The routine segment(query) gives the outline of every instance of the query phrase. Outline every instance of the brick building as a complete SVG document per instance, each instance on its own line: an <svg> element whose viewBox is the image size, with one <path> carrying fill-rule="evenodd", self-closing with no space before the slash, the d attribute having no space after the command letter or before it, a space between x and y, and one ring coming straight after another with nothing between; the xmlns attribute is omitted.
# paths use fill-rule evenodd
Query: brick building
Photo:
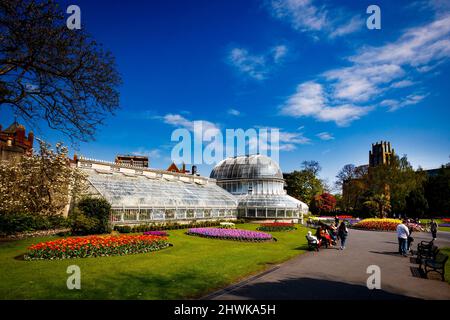
<svg viewBox="0 0 450 320"><path fill-rule="evenodd" d="M18 156L25 155L31 155L33 146L34 134L30 131L26 136L26 131L24 126L16 121L4 130L0 124L0 160L10 160Z"/></svg>

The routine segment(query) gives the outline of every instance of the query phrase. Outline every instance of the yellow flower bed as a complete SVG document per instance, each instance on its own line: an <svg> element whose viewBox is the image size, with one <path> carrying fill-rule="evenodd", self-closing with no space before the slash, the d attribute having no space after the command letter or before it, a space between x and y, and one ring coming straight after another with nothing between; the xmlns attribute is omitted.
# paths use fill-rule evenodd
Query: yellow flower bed
<svg viewBox="0 0 450 320"><path fill-rule="evenodd" d="M353 226L354 228L368 230L393 231L395 231L398 224L400 224L402 221L398 219L387 218L383 219L377 218L370 218L362 220L354 225Z"/></svg>

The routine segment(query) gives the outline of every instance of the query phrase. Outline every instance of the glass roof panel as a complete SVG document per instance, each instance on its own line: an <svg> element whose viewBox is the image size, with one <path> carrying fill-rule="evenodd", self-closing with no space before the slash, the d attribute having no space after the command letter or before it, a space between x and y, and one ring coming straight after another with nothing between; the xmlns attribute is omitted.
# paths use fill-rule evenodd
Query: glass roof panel
<svg viewBox="0 0 450 320"><path fill-rule="evenodd" d="M266 156L260 155L251 155L249 156L242 156L224 159L215 166L211 173L210 177L219 180L249 179L284 179L280 168L276 162Z"/></svg>
<svg viewBox="0 0 450 320"><path fill-rule="evenodd" d="M138 176L132 177L126 176L121 173L107 174L100 174L93 170L85 170L88 174L88 180L97 191L110 202L113 207L181 207L204 208L210 207L227 208L236 208L237 204L236 198L225 190L211 182L201 185L194 183L188 183L180 181L171 181L156 179L148 179L144 176Z"/></svg>

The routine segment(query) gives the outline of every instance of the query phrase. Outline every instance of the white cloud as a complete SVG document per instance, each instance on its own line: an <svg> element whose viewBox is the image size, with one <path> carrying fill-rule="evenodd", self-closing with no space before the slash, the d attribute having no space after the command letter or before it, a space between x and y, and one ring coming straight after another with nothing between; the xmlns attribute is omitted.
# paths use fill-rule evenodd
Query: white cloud
<svg viewBox="0 0 450 320"><path fill-rule="evenodd" d="M269 133L270 131L275 129L279 131L278 140L271 141L271 143L278 144L278 150L283 151L291 151L297 149L297 145L304 145L311 144L311 139L305 137L303 133L299 132L287 132L280 128L263 126L253 126L257 129L267 129ZM262 146L264 150L264 148L273 148L276 146L272 144L265 146L267 147Z"/></svg>
<svg viewBox="0 0 450 320"><path fill-rule="evenodd" d="M337 8L330 9L324 6L319 6L314 3L317 1L309 0L270 0L267 7L273 16L278 19L286 21L296 30L302 32L309 32L314 39L318 38L317 33L323 33L328 35L328 37L333 38L346 35L362 29L364 20L359 16L350 16L341 9Z"/></svg>
<svg viewBox="0 0 450 320"><path fill-rule="evenodd" d="M287 102L282 106L281 111L282 114L296 117L308 116L324 122L333 121L340 126L344 126L366 114L372 109L369 107L361 107L350 104L331 105L325 93L321 84L311 81L299 85L295 94L288 98Z"/></svg>
<svg viewBox="0 0 450 320"><path fill-rule="evenodd" d="M416 83L410 80L406 79L407 80L401 80L397 82L393 82L390 87L393 88L403 88L411 86L415 84L417 84Z"/></svg>
<svg viewBox="0 0 450 320"><path fill-rule="evenodd" d="M279 63L286 55L288 50L286 46L284 45L278 45L272 49L273 55L273 59L275 63Z"/></svg>
<svg viewBox="0 0 450 320"><path fill-rule="evenodd" d="M141 155L148 156L150 160L151 159L160 158L161 156L161 151L158 149L150 149L140 148L132 152L133 155Z"/></svg>
<svg viewBox="0 0 450 320"><path fill-rule="evenodd" d="M266 62L264 56L251 55L246 49L239 48L235 48L231 50L229 57L229 62L242 73L247 75L252 78L256 80L263 80L267 77Z"/></svg>
<svg viewBox="0 0 450 320"><path fill-rule="evenodd" d="M406 106L410 105L414 105L420 102L427 97L425 96L427 95L419 94L411 94L404 98L399 100L393 99L387 99L383 100L380 104L382 106L388 107L390 112L395 111Z"/></svg>
<svg viewBox="0 0 450 320"><path fill-rule="evenodd" d="M240 116L241 114L241 112L235 109L231 108L230 109L229 108L227 112L229 115L236 116Z"/></svg>
<svg viewBox="0 0 450 320"><path fill-rule="evenodd" d="M322 140L328 141L329 140L333 140L335 139L332 134L331 134L327 132L322 132L318 134L317 133L317 137L318 137Z"/></svg>
<svg viewBox="0 0 450 320"><path fill-rule="evenodd" d="M288 51L287 45L279 45L274 47L273 47L266 52L261 54L251 54L246 48L233 48L228 55L228 63L237 69L241 73L255 80L263 80L267 79L271 71L277 66L281 64Z"/></svg>
<svg viewBox="0 0 450 320"><path fill-rule="evenodd" d="M270 2L270 9L272 10L272 14L277 18L281 19L285 19L289 21L294 29L301 31L314 30L321 30L326 27L327 19L327 13L325 9L317 7L313 4L311 0L274 0Z"/></svg>
<svg viewBox="0 0 450 320"><path fill-rule="evenodd" d="M404 75L403 69L397 65L385 63L387 64L361 65L356 65L349 67L334 69L323 74L327 80L332 82L331 86L334 91L334 98L346 100L353 102L359 102L368 100L382 91L380 85L391 81Z"/></svg>
<svg viewBox="0 0 450 320"><path fill-rule="evenodd" d="M416 67L423 67L434 61L450 57L450 42L449 38L450 28L450 13L426 25L408 29L397 41L378 47L363 47L358 54L348 59L358 64L388 64L406 65Z"/></svg>
<svg viewBox="0 0 450 320"><path fill-rule="evenodd" d="M204 120L189 120L182 116L178 114L167 114L161 118L165 124L169 124L176 127L180 127L199 134L200 135L208 131L208 134L214 135L218 131L220 131L219 126L211 122ZM201 130L202 132L196 131Z"/></svg>
<svg viewBox="0 0 450 320"><path fill-rule="evenodd" d="M351 20L347 23L336 27L334 31L331 32L329 36L330 38L334 38L346 35L352 33L356 32L362 28L364 24L364 20L359 16L355 16L351 18Z"/></svg>
<svg viewBox="0 0 450 320"><path fill-rule="evenodd" d="M364 47L359 49L356 54L347 58L351 65L324 72L313 81L301 83L294 94L290 96L281 108L281 113L287 115L295 117L312 117L320 121L334 121L337 125L344 126L372 111L374 104L389 107L389 111L394 111L406 106L419 103L425 98L427 94L411 94L402 99L395 100L386 98L380 103L376 101L383 96L398 88L411 87L417 83L414 79L415 74L431 71L438 65L447 61L450 56L450 14L440 17L428 24L418 27L407 29L397 40L378 47Z"/></svg>
<svg viewBox="0 0 450 320"><path fill-rule="evenodd" d="M296 133L286 132L280 131L279 140L280 143L301 144L299 145L310 144L311 140L303 135L302 133Z"/></svg>

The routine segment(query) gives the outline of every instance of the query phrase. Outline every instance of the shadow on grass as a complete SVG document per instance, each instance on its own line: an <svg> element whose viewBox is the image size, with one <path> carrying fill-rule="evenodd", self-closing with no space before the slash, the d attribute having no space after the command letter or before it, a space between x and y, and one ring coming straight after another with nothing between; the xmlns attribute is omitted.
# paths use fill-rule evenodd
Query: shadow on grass
<svg viewBox="0 0 450 320"><path fill-rule="evenodd" d="M87 294L82 299L151 299L159 300L182 299L190 299L202 296L212 289L212 287L217 289L225 285L224 281L213 274L209 277L204 274L188 270L186 271L181 271L174 275L148 274L119 273L114 276L109 276L105 278L96 278L94 288L85 289Z"/></svg>
<svg viewBox="0 0 450 320"><path fill-rule="evenodd" d="M224 290L206 297L208 299L222 299L222 294L230 294L232 298L237 297L241 298L266 300L270 299L279 300L404 300L413 298L406 296L392 293L382 290L370 290L365 286L327 280L307 278L294 278L273 282L265 282L249 284L231 291Z"/></svg>

